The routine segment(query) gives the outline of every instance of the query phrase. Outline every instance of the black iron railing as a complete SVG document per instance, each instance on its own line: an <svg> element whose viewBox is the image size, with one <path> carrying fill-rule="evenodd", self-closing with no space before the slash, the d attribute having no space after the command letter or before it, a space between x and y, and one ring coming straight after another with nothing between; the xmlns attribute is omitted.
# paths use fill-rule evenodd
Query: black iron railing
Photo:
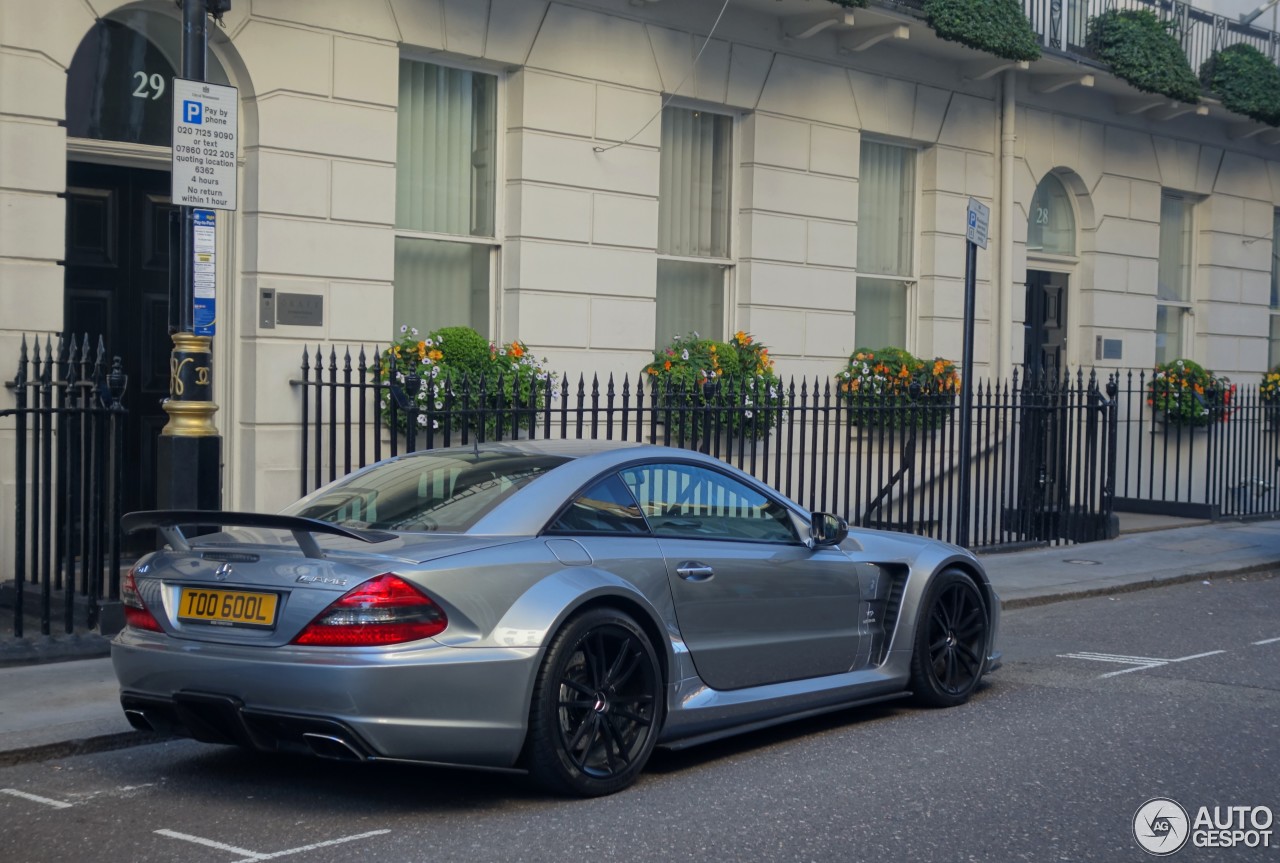
<svg viewBox="0 0 1280 863"><path fill-rule="evenodd" d="M857 524L914 532L952 541L957 537L957 496L970 495L970 538L977 547L1095 540L1113 535L1112 502L1115 472L1115 406L1094 375L1081 372L1062 379L977 384L974 391L974 441L972 489L958 488L958 410L954 394L851 399L828 379L669 389L652 379L577 378L543 379L520 395L504 380L452 380L427 400L420 398L424 381L387 365L382 352L318 347L304 353L298 387L302 409L299 492L305 494L338 477L382 458L416 450L514 438L587 438L662 444L705 451L754 475L810 509L837 512Z"/></svg>
<svg viewBox="0 0 1280 863"><path fill-rule="evenodd" d="M120 560L119 510L123 471L120 447L124 413L120 400L126 384L117 357L109 369L102 339L93 351L88 337L59 340L56 352L49 337L29 350L24 336L15 379L5 384L12 392L16 407L0 411L0 419L11 423L14 458L13 513L14 538L13 571L0 587L0 593L12 616L11 635L21 639L31 624L44 636L97 628L101 601L118 599Z"/></svg>
<svg viewBox="0 0 1280 863"><path fill-rule="evenodd" d="M1117 479L1117 508L1125 511L1152 512L1203 518L1260 516L1280 512L1280 402L1266 400L1257 385L1226 385L1195 396L1204 407L1196 418L1166 416L1153 403L1149 371L1129 371L1119 378L1119 450L1121 467Z"/></svg>

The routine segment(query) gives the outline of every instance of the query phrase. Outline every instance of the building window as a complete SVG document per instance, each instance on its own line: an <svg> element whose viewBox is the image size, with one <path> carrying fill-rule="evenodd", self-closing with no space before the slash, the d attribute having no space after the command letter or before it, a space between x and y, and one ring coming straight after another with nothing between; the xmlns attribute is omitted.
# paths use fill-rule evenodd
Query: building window
<svg viewBox="0 0 1280 863"><path fill-rule="evenodd" d="M1191 310L1191 289L1193 240L1193 201L1185 196L1176 193L1164 192L1161 198L1161 209L1158 272L1156 334L1156 364L1166 363L1187 355L1188 322Z"/></svg>
<svg viewBox="0 0 1280 863"><path fill-rule="evenodd" d="M855 342L858 347L878 348L888 346L907 347L908 292L914 281L914 218L916 151L910 148L863 140L861 148L858 199L859 203L856 294L855 301Z"/></svg>
<svg viewBox="0 0 1280 863"><path fill-rule="evenodd" d="M1271 270L1270 315L1268 369L1276 367L1280 362L1280 210L1274 210L1273 215L1273 233Z"/></svg>
<svg viewBox="0 0 1280 863"><path fill-rule="evenodd" d="M668 344L673 337L695 331L704 337L721 339L725 332L725 283L733 262L730 256L732 160L732 117L695 110L668 106L662 113L658 237L658 254L655 337L657 346Z"/></svg>
<svg viewBox="0 0 1280 863"><path fill-rule="evenodd" d="M1032 199L1028 222L1027 251L1044 254L1075 255L1075 226L1074 215L1069 195L1060 178L1048 173L1039 184Z"/></svg>
<svg viewBox="0 0 1280 863"><path fill-rule="evenodd" d="M425 330L463 324L489 336L490 281L497 247L495 229L497 79L491 75L404 59L400 63L396 184L395 321Z"/></svg>

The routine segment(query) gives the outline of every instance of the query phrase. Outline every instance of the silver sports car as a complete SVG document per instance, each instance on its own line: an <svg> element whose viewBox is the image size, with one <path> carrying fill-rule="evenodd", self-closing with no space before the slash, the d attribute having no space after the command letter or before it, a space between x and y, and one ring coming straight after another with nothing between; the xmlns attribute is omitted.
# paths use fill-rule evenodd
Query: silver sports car
<svg viewBox="0 0 1280 863"><path fill-rule="evenodd" d="M999 602L978 560L963 549L907 535L849 528L838 516L808 512L748 475L708 456L670 448L583 441L529 441L413 453L378 463L320 489L277 515L223 512L143 512L125 516L126 530L159 529L167 547L138 561L121 588L128 625L111 647L124 710L134 726L206 741L356 761L403 761L525 771L550 790L586 796L612 793L633 782L656 746L680 748L786 720L906 696L931 707L961 704L995 665ZM220 525L224 532L188 538L181 525Z"/></svg>

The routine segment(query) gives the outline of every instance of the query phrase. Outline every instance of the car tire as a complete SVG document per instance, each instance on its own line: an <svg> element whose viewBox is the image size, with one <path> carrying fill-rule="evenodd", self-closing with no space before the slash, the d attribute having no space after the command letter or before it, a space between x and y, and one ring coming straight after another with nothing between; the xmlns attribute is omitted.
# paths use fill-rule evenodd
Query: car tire
<svg viewBox="0 0 1280 863"><path fill-rule="evenodd" d="M538 674L531 704L526 761L531 776L542 788L557 793L586 797L610 794L631 785L645 765L656 743L661 715L662 674L653 646L639 625L628 615L613 608L594 608L570 619L554 636Z"/></svg>
<svg viewBox="0 0 1280 863"><path fill-rule="evenodd" d="M966 702L977 687L985 670L989 617L980 589L967 575L955 570L944 570L927 587L916 627L911 666L910 684L914 702L927 707L952 707Z"/></svg>

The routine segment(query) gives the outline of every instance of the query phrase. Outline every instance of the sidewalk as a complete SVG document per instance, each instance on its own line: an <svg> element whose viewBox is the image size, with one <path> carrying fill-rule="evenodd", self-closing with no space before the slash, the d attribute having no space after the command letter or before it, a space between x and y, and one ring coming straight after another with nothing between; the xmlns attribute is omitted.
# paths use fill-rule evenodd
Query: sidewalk
<svg viewBox="0 0 1280 863"><path fill-rule="evenodd" d="M1106 542L983 555L982 559L1006 609L1240 573L1280 569L1280 521L1208 524L1127 534ZM109 658L99 656L71 661L0 668L0 766L113 748L155 739L154 734L132 731L120 708L116 683ZM84 639L84 649L101 651L101 640Z"/></svg>

